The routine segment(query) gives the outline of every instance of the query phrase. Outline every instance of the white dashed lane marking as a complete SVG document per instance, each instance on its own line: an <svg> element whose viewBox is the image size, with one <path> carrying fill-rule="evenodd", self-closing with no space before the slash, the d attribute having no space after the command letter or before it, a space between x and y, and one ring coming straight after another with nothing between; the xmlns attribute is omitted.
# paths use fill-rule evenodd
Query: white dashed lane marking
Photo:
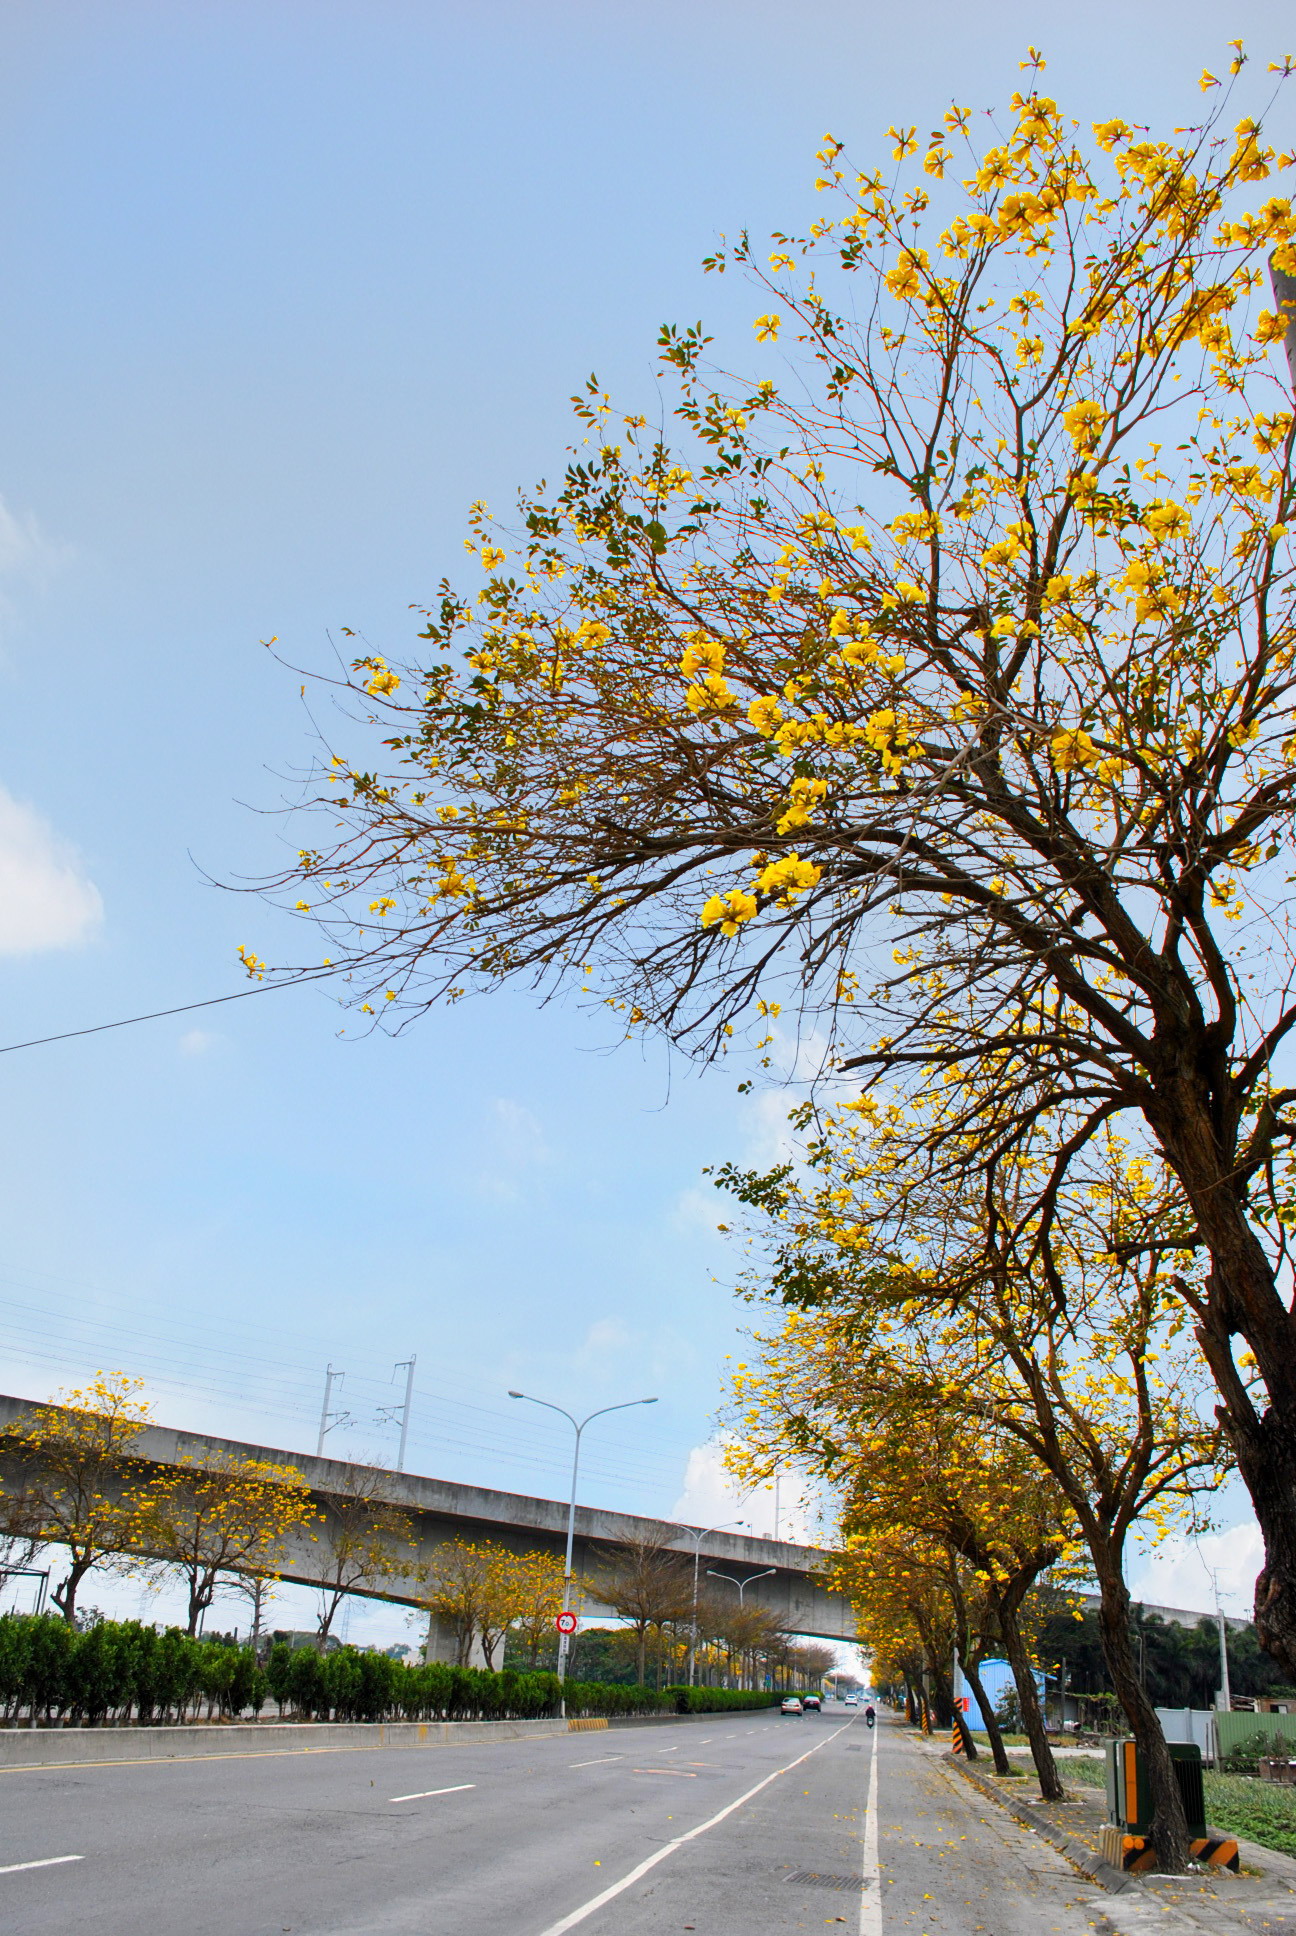
<svg viewBox="0 0 1296 1936"><path fill-rule="evenodd" d="M389 1803L395 1803L418 1799L422 1799L460 1792L475 1788L477 1784L460 1784L432 1791L422 1791L418 1793L389 1798Z"/></svg>

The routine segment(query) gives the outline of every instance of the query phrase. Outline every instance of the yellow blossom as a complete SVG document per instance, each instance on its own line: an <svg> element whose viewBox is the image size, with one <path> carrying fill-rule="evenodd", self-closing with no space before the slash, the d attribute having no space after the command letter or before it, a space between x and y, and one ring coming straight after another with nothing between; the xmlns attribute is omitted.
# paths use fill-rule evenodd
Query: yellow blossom
<svg viewBox="0 0 1296 1936"><path fill-rule="evenodd" d="M373 668L372 675L366 683L366 691L375 696L388 696L398 689L401 683L399 676L387 667L385 660L378 658L370 662Z"/></svg>
<svg viewBox="0 0 1296 1936"><path fill-rule="evenodd" d="M1099 760L1100 754L1091 736L1085 731L1078 729L1058 729L1052 736L1050 746L1052 764L1057 771L1064 772L1093 765Z"/></svg>
<svg viewBox="0 0 1296 1936"><path fill-rule="evenodd" d="M742 924L757 915L759 905L755 896L740 889L734 889L721 896L714 896L705 903L699 920L704 929L718 924L723 935L731 937L737 933Z"/></svg>
<svg viewBox="0 0 1296 1936"><path fill-rule="evenodd" d="M796 777L789 788L789 805L776 824L776 831L781 835L810 822L813 808L821 802L827 793L827 784L824 780Z"/></svg>
<svg viewBox="0 0 1296 1936"><path fill-rule="evenodd" d="M784 905L791 905L800 894L817 884L822 874L822 869L794 853L766 866L757 878L757 886L768 896L780 898Z"/></svg>
<svg viewBox="0 0 1296 1936"><path fill-rule="evenodd" d="M748 706L747 713L748 720L761 734L768 738L772 736L784 717L781 707L777 699L772 696L762 696L752 701Z"/></svg>
<svg viewBox="0 0 1296 1936"><path fill-rule="evenodd" d="M686 678L692 678L700 673L718 675L723 674L725 659L725 647L721 642L704 634L696 634L684 650L680 663L680 670Z"/></svg>
<svg viewBox="0 0 1296 1936"><path fill-rule="evenodd" d="M1097 402L1090 400L1082 400L1072 405L1063 412L1063 421L1075 447L1079 452L1088 453L1095 448L1106 421L1106 414Z"/></svg>

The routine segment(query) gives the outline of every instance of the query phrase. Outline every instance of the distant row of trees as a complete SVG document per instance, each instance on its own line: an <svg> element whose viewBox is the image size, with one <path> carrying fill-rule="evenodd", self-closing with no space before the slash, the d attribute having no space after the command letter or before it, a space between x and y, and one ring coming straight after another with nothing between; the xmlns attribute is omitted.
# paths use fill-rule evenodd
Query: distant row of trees
<svg viewBox="0 0 1296 1936"><path fill-rule="evenodd" d="M696 1678L699 1688L768 1686L776 1690L818 1686L836 1661L833 1648L796 1641L754 1608L727 1607L710 1598L700 1604ZM570 1657L571 1670L577 1677L612 1684L634 1685L639 1678L637 1638L632 1628L600 1625L584 1628L574 1639ZM667 1627L649 1637L643 1678L646 1684L663 1687L687 1678L689 1627ZM505 1655L505 1666L525 1666L525 1657L509 1635ZM538 1666L551 1667L557 1658L552 1643L540 1657Z"/></svg>
<svg viewBox="0 0 1296 1936"><path fill-rule="evenodd" d="M1148 1699L1157 1707L1212 1707L1220 1681L1219 1636L1216 1620L1204 1617L1192 1626L1180 1625L1136 1604L1130 1615L1130 1643ZM1050 1692L1065 1678L1066 1689L1099 1719L1104 1709L1114 1712L1115 1700L1104 1658L1098 1614L1088 1609L1078 1616L1068 1610L1052 1614L1041 1622L1037 1646L1038 1657L1057 1682L1050 1682ZM1234 1697L1296 1695L1277 1662L1261 1650L1253 1624L1228 1629L1227 1640L1230 1686Z"/></svg>
<svg viewBox="0 0 1296 1936"><path fill-rule="evenodd" d="M68 1625L76 1625L81 1589L96 1570L151 1580L180 1577L187 1595L187 1632L195 1635L218 1593L237 1592L249 1600L254 1641L262 1629L267 1597L295 1545L308 1542L320 1599L317 1639L322 1649L349 1594L394 1595L422 1606L453 1637L456 1665L468 1667L478 1647L488 1670L506 1662L533 1670L549 1666L555 1651L555 1618L563 1604L563 1565L558 1555L518 1551L494 1542L446 1541L421 1558L412 1517L391 1500L391 1474L354 1466L322 1502L314 1498L297 1468L203 1448L201 1454L162 1466L140 1457L139 1439L152 1420L140 1380L100 1373L88 1386L27 1410L0 1431L0 1456L8 1476L0 1495L0 1537L8 1542L8 1565L28 1563L45 1547L66 1552L66 1569L52 1588L52 1603ZM833 1665L832 1650L800 1647L763 1610L700 1593L695 1610L693 1565L667 1545L664 1533L608 1548L596 1575L576 1582L577 1604L594 1598L627 1622L615 1681L645 1683L650 1671L659 1687L686 1677L697 1612L697 1679L704 1684L746 1688L816 1677Z"/></svg>

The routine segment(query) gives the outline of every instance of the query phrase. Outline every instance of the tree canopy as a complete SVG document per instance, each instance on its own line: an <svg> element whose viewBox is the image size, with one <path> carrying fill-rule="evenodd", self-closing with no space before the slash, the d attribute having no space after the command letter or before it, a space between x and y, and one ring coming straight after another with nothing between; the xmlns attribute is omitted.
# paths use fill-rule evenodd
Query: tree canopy
<svg viewBox="0 0 1296 1936"><path fill-rule="evenodd" d="M1042 90L1039 55L1000 119L952 105L929 141L895 126L883 162L854 165L834 135L818 154L824 213L802 233L726 243L708 265L755 281L761 375L716 369L703 326L662 330L662 367L677 383L670 436L590 383L576 407L588 433L556 489L524 496L515 529L473 512L471 587L443 586L412 657L360 654L342 684L357 746L328 752L316 798L321 832L278 887L324 935L376 1025L507 977L584 988L632 1031L651 1025L705 1055L789 1002L822 1029L829 1062L890 1097L946 1103L908 1115L910 1164L957 1194L975 1179L992 1195L1024 1139L1042 1132L1053 1150L1020 1214L1040 1257L1063 1179L1115 1119L1163 1160L1173 1193L1161 1231L1206 1267L1180 1278L1232 1447L1266 1537L1257 1630L1296 1679L1296 1332L1285 1292L1296 1099L1280 1060L1296 1014L1287 856L1296 801L1296 627L1291 552L1296 224L1280 179L1293 163L1265 141L1262 101L1236 45L1224 80L1203 76L1204 117L1165 136L1115 117L1081 128ZM1238 1368L1239 1337L1260 1375Z"/></svg>

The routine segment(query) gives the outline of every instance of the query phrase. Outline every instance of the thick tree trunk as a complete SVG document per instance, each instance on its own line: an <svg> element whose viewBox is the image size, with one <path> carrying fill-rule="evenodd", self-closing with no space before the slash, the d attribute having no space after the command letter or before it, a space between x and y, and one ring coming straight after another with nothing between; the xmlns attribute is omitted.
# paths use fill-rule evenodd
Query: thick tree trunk
<svg viewBox="0 0 1296 1936"><path fill-rule="evenodd" d="M1030 1746L1043 1800L1062 1800L1065 1793L1047 1737L1032 1666L1018 1624L1016 1605L1004 1598L996 1602L996 1613L1006 1653L1013 1672L1024 1729Z"/></svg>
<svg viewBox="0 0 1296 1936"><path fill-rule="evenodd" d="M1163 1084L1164 1102L1146 1112L1186 1193L1211 1262L1198 1338L1220 1394L1218 1416L1232 1446L1264 1539L1266 1559L1255 1588L1255 1622L1260 1645L1279 1663L1289 1681L1296 1681L1296 1314L1288 1310L1267 1254L1250 1221L1239 1187L1235 1157L1238 1127L1219 1129L1201 1070L1207 1058L1185 1059L1185 1070ZM1258 1414L1237 1371L1232 1340L1240 1335L1254 1355L1267 1398L1267 1407Z"/></svg>
<svg viewBox="0 0 1296 1936"><path fill-rule="evenodd" d="M202 1616L210 1605L213 1597L213 1588L201 1577L195 1578L191 1576L188 1606L188 1634L196 1637Z"/></svg>
<svg viewBox="0 0 1296 1936"><path fill-rule="evenodd" d="M935 1726L939 1729L952 1727L954 1711L949 1679L934 1661L929 1660L929 1676L931 1684L931 1706Z"/></svg>
<svg viewBox="0 0 1296 1936"><path fill-rule="evenodd" d="M942 1654L929 1627L918 1610L914 1609L915 1622L923 1642L927 1663L927 1676L932 1686L937 1725L942 1729L957 1727L965 1755L970 1760L977 1759L977 1747L965 1720L955 1704L951 1673L947 1672Z"/></svg>
<svg viewBox="0 0 1296 1936"><path fill-rule="evenodd" d="M967 1721L955 1701L952 1680L939 1661L933 1660L930 1669L934 1688L936 1708L940 1726L957 1728L965 1757L970 1761L978 1759L978 1748Z"/></svg>
<svg viewBox="0 0 1296 1936"><path fill-rule="evenodd" d="M963 1664L964 1675L971 1689L987 1733L996 1773L1002 1776L1010 1773L1010 1765L996 1715L980 1677L979 1664L970 1657Z"/></svg>
<svg viewBox="0 0 1296 1936"><path fill-rule="evenodd" d="M1184 1873L1188 1860L1188 1830L1179 1787L1161 1725L1136 1671L1129 1627L1129 1595L1110 1557L1099 1552L1093 1555L1100 1591L1099 1624L1104 1656L1113 1685L1128 1720L1147 1777L1152 1808L1150 1834L1160 1868L1167 1873Z"/></svg>
<svg viewBox="0 0 1296 1936"><path fill-rule="evenodd" d="M1222 1398L1217 1414L1229 1440L1264 1539L1266 1561L1255 1583L1254 1617L1259 1644L1279 1663L1289 1681L1296 1681L1296 1338L1271 1279L1272 1301L1279 1306L1281 1320L1264 1353L1256 1345L1253 1328L1241 1323L1236 1327L1254 1353L1265 1382L1269 1402L1262 1414L1256 1411L1237 1372L1233 1354L1233 1331L1217 1309L1208 1308L1207 1322L1198 1329L1198 1338ZM1208 1280L1209 1303L1226 1307L1239 1301L1215 1294L1216 1270Z"/></svg>

